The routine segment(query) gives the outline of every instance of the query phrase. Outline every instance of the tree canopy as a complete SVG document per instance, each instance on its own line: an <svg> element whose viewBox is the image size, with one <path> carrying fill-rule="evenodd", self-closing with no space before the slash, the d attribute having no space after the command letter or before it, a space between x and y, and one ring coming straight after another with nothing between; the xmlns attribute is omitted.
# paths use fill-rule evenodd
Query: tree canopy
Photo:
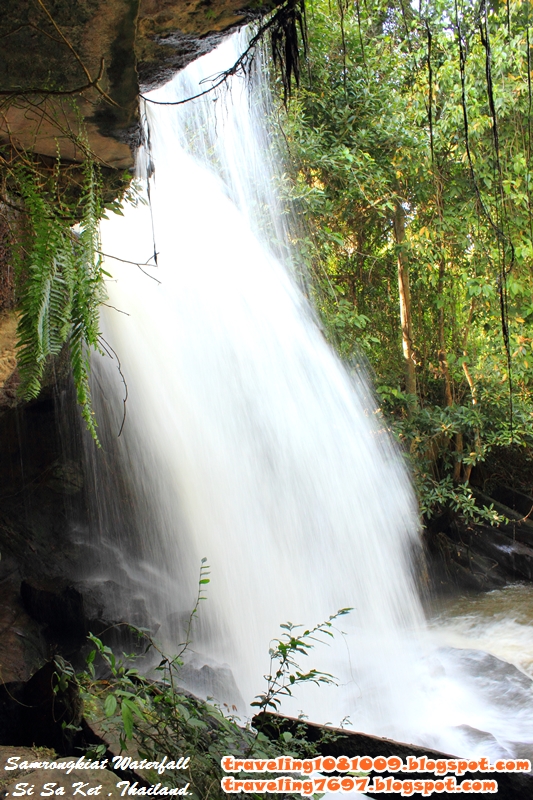
<svg viewBox="0 0 533 800"><path fill-rule="evenodd" d="M282 127L292 172L292 199L304 223L300 242L313 266L316 299L327 334L345 359L366 357L375 375L381 405L412 458L422 507L430 515L447 505L495 522L498 517L490 508L475 512L471 485L486 488L504 457L510 470L530 460L533 374L533 276L531 28L533 13L527 0L488 3L484 0L442 0L409 4L402 0L357 0L353 3L314 0L307 10L307 71L286 110Z"/></svg>

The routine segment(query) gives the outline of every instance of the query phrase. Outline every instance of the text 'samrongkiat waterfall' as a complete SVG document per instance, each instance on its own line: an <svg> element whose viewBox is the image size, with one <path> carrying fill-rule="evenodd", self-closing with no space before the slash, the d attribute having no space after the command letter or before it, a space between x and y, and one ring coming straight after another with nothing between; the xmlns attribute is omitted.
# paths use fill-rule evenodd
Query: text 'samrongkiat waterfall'
<svg viewBox="0 0 533 800"><path fill-rule="evenodd" d="M350 377L324 340L292 265L285 226L275 196L277 173L267 133L268 93L259 60L251 78L235 76L217 90L181 106L142 104L149 146L140 153L141 177L149 182L151 203L126 206L125 215L103 224L102 235L110 278L108 304L102 322L105 339L119 358L128 389L127 416L120 440L123 386L114 358L96 358L94 388L103 446L96 488L102 579L111 571L132 585L130 612L142 606L161 627L156 635L167 649L180 640L196 597L200 559L206 557L212 574L183 673L191 688L230 701L246 715L248 703L262 690L270 640L280 635L279 624L289 621L310 627L347 606L354 610L334 623L335 637L328 645L316 645L301 665L334 674L340 686L307 687L282 709L336 725L348 716L350 728L429 745L462 755L514 752L513 742L533 741L532 704L498 702L490 674L465 670L451 648L439 650L437 634L426 631L410 565L418 540L416 511L409 483L363 379ZM163 102L181 100L207 88L206 80L233 65L246 45L242 33L225 41L216 51L198 60L149 98ZM158 260L140 268L126 262L147 262L156 248ZM471 737L471 728L490 733ZM119 503L113 481L122 487Z"/></svg>

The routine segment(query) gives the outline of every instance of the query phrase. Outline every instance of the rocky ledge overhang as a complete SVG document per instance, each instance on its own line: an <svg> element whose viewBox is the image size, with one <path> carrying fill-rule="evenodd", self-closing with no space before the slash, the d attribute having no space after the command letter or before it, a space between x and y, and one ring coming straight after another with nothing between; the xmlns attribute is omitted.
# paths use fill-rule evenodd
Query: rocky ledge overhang
<svg viewBox="0 0 533 800"><path fill-rule="evenodd" d="M175 72L214 47L225 33L271 10L281 0L76 0L4 0L0 22L0 145L68 161L82 161L84 156L84 142L103 165L119 169L130 169L133 165L133 150L139 139L138 93L160 86Z"/></svg>

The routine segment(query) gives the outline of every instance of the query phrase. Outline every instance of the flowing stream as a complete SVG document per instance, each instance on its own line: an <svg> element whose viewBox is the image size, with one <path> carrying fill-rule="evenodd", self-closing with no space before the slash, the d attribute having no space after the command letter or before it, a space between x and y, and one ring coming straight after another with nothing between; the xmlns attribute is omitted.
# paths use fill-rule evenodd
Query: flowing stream
<svg viewBox="0 0 533 800"><path fill-rule="evenodd" d="M95 478L93 518L100 556L92 577L130 587L125 614L147 616L160 626L157 636L168 649L183 640L197 591L200 560L207 557L211 580L200 608L183 676L189 688L237 706L244 716L253 697L264 689L269 644L287 620L310 627L345 607L354 609L333 622L334 640L316 645L300 666L335 674L340 686L305 687L283 709L337 725L346 718L349 727L462 754L516 752L516 743L533 742L533 707L530 681L513 667L503 669L500 686L514 687L507 704L498 701L488 678L493 662L480 665L475 650L455 649L426 628L410 564L418 546L416 510L408 480L363 378L349 375L326 343L305 294L305 283L291 257L285 218L276 200L276 184L283 179L271 149L266 120L270 114L267 85L259 58L252 78L232 77L227 86L180 106L143 104L149 146L138 157L143 186L149 181L151 204L139 202L102 226L103 248L107 255L109 301L102 322L106 341L119 357L128 388L127 415L121 436L123 387L115 358L96 359L94 388L103 445ZM246 36L238 33L149 96L161 102L181 100L203 90L207 80L233 64L245 47Z"/></svg>

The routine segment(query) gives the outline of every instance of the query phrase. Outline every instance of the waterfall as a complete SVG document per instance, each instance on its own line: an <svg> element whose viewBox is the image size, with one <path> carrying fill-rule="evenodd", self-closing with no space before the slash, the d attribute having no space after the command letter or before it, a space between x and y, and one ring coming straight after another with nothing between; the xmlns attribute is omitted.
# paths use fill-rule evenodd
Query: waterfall
<svg viewBox="0 0 533 800"><path fill-rule="evenodd" d="M416 509L408 479L363 376L351 377L326 343L304 291L306 283L292 260L284 218L276 197L276 184L283 179L272 154L267 124L270 111L264 69L259 56L251 79L233 75L226 86L181 106L143 104L150 149L138 158L144 182L150 177L150 204L141 201L101 227L107 262L109 300L102 319L105 340L119 358L128 393L126 418L121 437L123 384L114 358L96 359L94 391L103 445L94 490L94 525L101 557L93 575L129 585L126 613L144 609L160 627L157 635L167 649L181 641L196 594L200 559L206 557L211 573L183 676L192 688L236 705L246 715L249 702L262 690L270 640L280 635L279 624L289 621L310 627L347 606L354 610L334 623L335 639L312 650L301 665L336 675L339 685L301 690L283 709L337 725L348 716L349 727L460 752L501 752L503 744L471 741L464 725L476 725L508 742L516 733L487 722L482 695L462 686L429 641L409 561L418 544ZM161 102L179 100L201 92L208 80L233 64L245 47L245 35L238 33L149 96Z"/></svg>

